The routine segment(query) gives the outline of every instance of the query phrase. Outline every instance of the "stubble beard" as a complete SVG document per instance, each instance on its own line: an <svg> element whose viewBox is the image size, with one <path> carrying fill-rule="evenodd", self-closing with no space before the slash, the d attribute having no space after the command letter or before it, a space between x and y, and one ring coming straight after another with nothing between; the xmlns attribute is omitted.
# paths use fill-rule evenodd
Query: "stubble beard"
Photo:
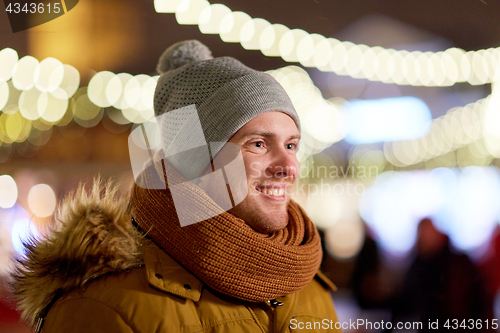
<svg viewBox="0 0 500 333"><path fill-rule="evenodd" d="M281 229L287 226L289 220L288 207L291 199L289 193L287 193L285 202L275 203L269 203L264 199L259 197L260 193L256 192L255 187L250 186L248 196L238 205L228 212L243 220L257 232L268 234Z"/></svg>

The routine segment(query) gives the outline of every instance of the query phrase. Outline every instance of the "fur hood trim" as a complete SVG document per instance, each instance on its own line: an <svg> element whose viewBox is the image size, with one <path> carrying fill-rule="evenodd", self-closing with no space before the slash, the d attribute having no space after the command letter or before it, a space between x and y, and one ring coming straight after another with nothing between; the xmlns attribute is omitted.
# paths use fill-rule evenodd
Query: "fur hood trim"
<svg viewBox="0 0 500 333"><path fill-rule="evenodd" d="M26 245L26 255L16 263L13 275L13 286L15 298L25 320L33 324L55 297L73 290L84 287L92 280L106 274L115 273L142 265L142 256L140 252L140 235L132 226L130 213L128 207L128 197L119 199L117 195L117 189L109 183L103 184L100 179L94 180L91 191L87 192L82 184L61 202L52 222L53 227L42 240L31 239Z"/></svg>

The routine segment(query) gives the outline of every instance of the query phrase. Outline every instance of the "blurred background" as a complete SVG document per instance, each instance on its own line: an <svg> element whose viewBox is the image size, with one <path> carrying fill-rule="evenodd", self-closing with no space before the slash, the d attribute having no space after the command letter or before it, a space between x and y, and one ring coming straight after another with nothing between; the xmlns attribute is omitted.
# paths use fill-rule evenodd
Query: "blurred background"
<svg viewBox="0 0 500 333"><path fill-rule="evenodd" d="M131 130L153 117L153 95L157 77L155 70L158 57L170 45L184 39L198 39L208 46L215 56L231 56L256 69L271 73L289 94L301 118L303 130L299 153L301 172L294 194L323 234L325 256L322 269L340 289L333 296L341 323L357 319L391 322L424 322L433 319L480 319L484 325L476 331L491 331L492 319L500 317L500 125L500 2L489 0L364 1L360 0L269 0L208 2L204 0L80 0L74 8L53 21L13 34L4 6L0 14L0 332L30 332L30 328L20 322L9 296L6 280L12 257L23 255L22 241L30 229L34 234L44 230L58 202L82 181L88 182L98 174L116 181L125 196L133 181L127 142ZM382 332L382 327L366 327L357 331ZM405 332L418 331L408 327Z"/></svg>

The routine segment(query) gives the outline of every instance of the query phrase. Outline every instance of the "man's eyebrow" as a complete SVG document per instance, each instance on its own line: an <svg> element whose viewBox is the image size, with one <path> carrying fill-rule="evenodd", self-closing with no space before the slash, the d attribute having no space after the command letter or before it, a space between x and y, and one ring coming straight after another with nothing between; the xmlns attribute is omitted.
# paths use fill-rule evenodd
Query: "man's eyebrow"
<svg viewBox="0 0 500 333"><path fill-rule="evenodd" d="M259 136L268 137L275 136L275 134L271 132L267 132L255 131L253 132L251 132L244 135L243 137L254 136Z"/></svg>
<svg viewBox="0 0 500 333"><path fill-rule="evenodd" d="M250 136L254 136L271 137L276 136L276 134L271 132L253 131L255 132L251 132L244 135L243 138L245 138ZM292 135L288 140L296 139L300 139L302 135L298 134L294 134L296 135Z"/></svg>

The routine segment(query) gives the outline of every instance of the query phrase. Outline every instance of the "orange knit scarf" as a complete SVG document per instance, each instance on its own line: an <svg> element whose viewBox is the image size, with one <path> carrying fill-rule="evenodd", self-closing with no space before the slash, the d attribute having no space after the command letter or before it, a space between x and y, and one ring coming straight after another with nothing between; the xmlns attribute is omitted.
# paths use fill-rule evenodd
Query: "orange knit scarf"
<svg viewBox="0 0 500 333"><path fill-rule="evenodd" d="M269 300L301 290L312 280L318 269L322 258L322 254L319 235L315 227L300 207L292 201L289 207L289 222L286 228L270 234L262 234L255 231L242 220L226 212L204 221L180 228L172 197L169 190L150 190L134 185L131 200L133 217L140 227L166 252L208 286L219 292L242 300L256 302ZM190 212L205 211L214 207L215 203L197 186L190 184L189 191L184 204L188 205ZM151 184L159 180L155 167L151 166L142 174L142 181ZM181 175L167 167L170 175L174 173L182 179Z"/></svg>

